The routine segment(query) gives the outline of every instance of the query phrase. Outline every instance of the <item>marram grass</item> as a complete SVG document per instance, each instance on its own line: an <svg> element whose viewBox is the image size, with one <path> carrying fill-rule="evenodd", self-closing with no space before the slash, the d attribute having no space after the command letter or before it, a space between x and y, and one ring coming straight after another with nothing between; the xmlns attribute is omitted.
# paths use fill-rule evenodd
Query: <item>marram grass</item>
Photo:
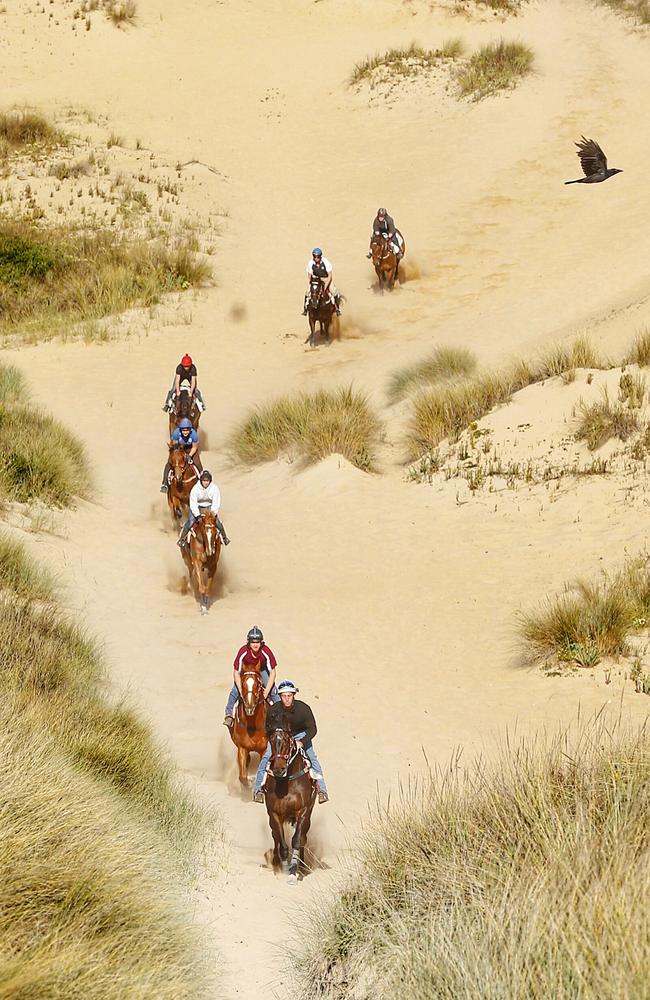
<svg viewBox="0 0 650 1000"><path fill-rule="evenodd" d="M466 348L449 346L439 346L427 358L394 371L390 376L387 387L387 396L391 403L397 402L418 389L454 378L473 374L477 364L475 356Z"/></svg>
<svg viewBox="0 0 650 1000"><path fill-rule="evenodd" d="M471 55L463 65L458 69L456 77L460 96L479 100L504 90L513 89L521 79L532 71L534 56L532 49L524 43L508 41L502 39L483 46Z"/></svg>

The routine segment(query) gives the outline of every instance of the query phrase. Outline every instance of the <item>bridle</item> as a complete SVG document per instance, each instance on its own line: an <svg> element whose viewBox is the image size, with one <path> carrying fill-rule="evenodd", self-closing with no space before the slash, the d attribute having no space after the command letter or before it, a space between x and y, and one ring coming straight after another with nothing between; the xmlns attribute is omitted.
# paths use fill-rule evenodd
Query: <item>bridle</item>
<svg viewBox="0 0 650 1000"><path fill-rule="evenodd" d="M199 519L203 536L203 544L206 554L206 556L211 558L215 554L216 546L216 539L218 535L216 519L209 525L214 529L214 544L210 544L210 537L206 531L206 521L205 519L207 511L202 513Z"/></svg>
<svg viewBox="0 0 650 1000"><path fill-rule="evenodd" d="M390 256L396 256L390 246L390 240L382 235L378 236L374 236L371 242L371 248L373 251L373 258L377 257L378 262L383 262ZM375 255L374 248L379 247L381 248L381 252Z"/></svg>
<svg viewBox="0 0 650 1000"><path fill-rule="evenodd" d="M276 752L271 753L270 765L272 774L276 769L273 764L276 760L285 761L283 769L284 773L281 777L287 777L288 769L290 765L295 758L299 751L295 740L291 733L287 730L279 727L272 731L269 741L273 750L273 738L277 733L281 733L284 737L288 738L288 750L286 753Z"/></svg>
<svg viewBox="0 0 650 1000"><path fill-rule="evenodd" d="M257 688L257 696L253 705L250 707L246 704L245 697L242 697L242 702L246 715L252 715L260 703L260 695L263 691L262 681L259 672L255 670L242 671L241 677L242 685L242 689L244 689L244 685L249 683L246 679L252 678L248 692L252 698L253 692L253 688Z"/></svg>
<svg viewBox="0 0 650 1000"><path fill-rule="evenodd" d="M316 309L319 308L323 300L324 290L323 279L314 275L310 280L310 291L309 304L312 309Z"/></svg>

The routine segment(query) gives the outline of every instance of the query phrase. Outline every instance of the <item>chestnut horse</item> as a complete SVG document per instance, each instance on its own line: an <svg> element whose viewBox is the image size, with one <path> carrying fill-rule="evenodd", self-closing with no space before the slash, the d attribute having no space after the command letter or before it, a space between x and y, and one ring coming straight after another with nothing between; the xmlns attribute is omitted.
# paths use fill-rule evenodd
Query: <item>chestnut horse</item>
<svg viewBox="0 0 650 1000"><path fill-rule="evenodd" d="M188 418L192 423L195 430L198 430L201 415L201 411L195 398L190 396L188 389L181 389L179 396L175 399L174 407L169 414L169 428L170 438L175 428L176 430L181 419Z"/></svg>
<svg viewBox="0 0 650 1000"><path fill-rule="evenodd" d="M288 860L289 882L294 883L297 877L298 865L305 870L304 852L317 792L316 787L305 767L305 759L299 751L295 740L288 729L276 729L270 734L269 741L271 746L270 773L267 777L264 791L267 811L274 842L273 867L286 870ZM284 823L292 824L295 828L291 843L291 858L284 835Z"/></svg>
<svg viewBox="0 0 650 1000"><path fill-rule="evenodd" d="M402 238L402 250L401 257L395 253L392 242L382 235L374 235L371 241L370 248L372 255L372 261L378 280L380 289L383 294L384 288L393 289L395 282L398 278L399 262L405 256L406 248L404 240Z"/></svg>
<svg viewBox="0 0 650 1000"><path fill-rule="evenodd" d="M264 697L264 685L259 671L248 669L241 672L242 695L237 705L234 724L230 730L230 736L237 749L239 780L243 786L248 786L248 769L251 751L257 753L260 757L264 754L267 744L266 722L267 706Z"/></svg>
<svg viewBox="0 0 650 1000"><path fill-rule="evenodd" d="M167 498L170 511L175 520L179 520L187 514L190 491L197 481L199 475L196 462L190 462L188 453L185 447L175 442L169 445L169 462L172 472L172 478L167 491Z"/></svg>
<svg viewBox="0 0 650 1000"><path fill-rule="evenodd" d="M182 555L188 570L190 581L199 597L201 615L207 614L209 607L209 599L213 582L216 575L222 544L220 534L218 530L216 516L212 511L208 510L202 513L195 524L186 544L182 546Z"/></svg>
<svg viewBox="0 0 650 1000"><path fill-rule="evenodd" d="M307 307L310 330L308 341L312 347L315 342L316 323L320 323L320 334L329 341L329 330L335 311L335 305L327 295L321 278L313 275L310 281L310 288L308 298Z"/></svg>

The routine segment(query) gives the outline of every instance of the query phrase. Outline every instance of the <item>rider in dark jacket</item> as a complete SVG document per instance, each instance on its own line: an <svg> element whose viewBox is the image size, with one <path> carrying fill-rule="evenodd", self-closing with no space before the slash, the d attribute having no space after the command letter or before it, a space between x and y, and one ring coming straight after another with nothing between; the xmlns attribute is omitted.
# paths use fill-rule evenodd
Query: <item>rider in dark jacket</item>
<svg viewBox="0 0 650 1000"><path fill-rule="evenodd" d="M385 235L392 244L396 254L401 255L401 249L394 221L385 208L380 207L373 222L371 240L377 235ZM372 254L370 249L366 257L371 258Z"/></svg>

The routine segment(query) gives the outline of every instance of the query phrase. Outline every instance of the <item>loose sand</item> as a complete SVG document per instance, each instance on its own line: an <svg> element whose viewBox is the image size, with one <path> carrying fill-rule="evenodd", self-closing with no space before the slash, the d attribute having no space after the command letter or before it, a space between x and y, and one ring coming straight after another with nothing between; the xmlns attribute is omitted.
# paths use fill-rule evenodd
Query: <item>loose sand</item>
<svg viewBox="0 0 650 1000"><path fill-rule="evenodd" d="M101 346L50 343L3 353L25 370L36 399L73 427L87 445L96 471L96 495L64 518L63 537L41 536L31 544L61 569L71 605L103 640L116 686L128 686L200 793L222 805L232 841L227 874L208 880L197 895L197 919L207 923L223 958L224 996L251 1000L286 983L284 948L292 918L337 875L346 842L375 794L431 762L444 762L459 744L468 756L489 750L507 728L524 734L601 708L644 717L648 705L616 671L608 687L601 668L555 679L519 665L513 615L576 576L614 565L645 543L647 509L641 488L631 497L617 478L470 496L452 486L406 484L398 445L402 410L383 410L393 448L384 448L382 475L365 476L335 456L304 472L283 461L245 472L229 464L223 445L233 424L253 405L285 390L355 382L381 407L387 374L439 344L465 344L489 365L584 330L615 356L650 317L650 234L644 205L650 133L639 126L650 91L650 39L583 0L548 0L503 23L489 16L472 19L400 0L231 0L140 0L137 26L120 32L96 15L91 31L71 31L71 5L54 3L58 25L22 2L0 16L4 102L36 105L61 114L72 104L106 116L133 147L137 137L169 163L197 159L226 175L200 189L193 209L227 213L214 260L218 285L182 302L191 315L165 326L137 314L130 325L142 333ZM221 721L234 651L253 622L261 625L280 660L280 674L294 678L319 719L318 746L333 800L315 813L311 845L328 866L292 890L262 865L270 840L265 811L239 797L233 748ZM223 491L222 513L233 543L224 553L218 600L205 620L182 587L183 570L158 489L167 423L159 408L173 368L186 349L196 358L208 409L203 422L209 439L204 459ZM406 86L383 103L344 86L353 64L375 50L416 40L431 47L457 34L471 47L498 36L525 39L536 51L536 73L514 93L474 105ZM303 347L306 325L300 314L306 256L316 242L335 263L335 278L349 299L340 343L311 351ZM420 275L390 296L375 296L365 254L371 217L380 202L396 215ZM599 139L623 174L598 188L562 186L578 173L571 142L583 132ZM557 429L565 405L558 387L522 406L541 441L547 420Z"/></svg>

